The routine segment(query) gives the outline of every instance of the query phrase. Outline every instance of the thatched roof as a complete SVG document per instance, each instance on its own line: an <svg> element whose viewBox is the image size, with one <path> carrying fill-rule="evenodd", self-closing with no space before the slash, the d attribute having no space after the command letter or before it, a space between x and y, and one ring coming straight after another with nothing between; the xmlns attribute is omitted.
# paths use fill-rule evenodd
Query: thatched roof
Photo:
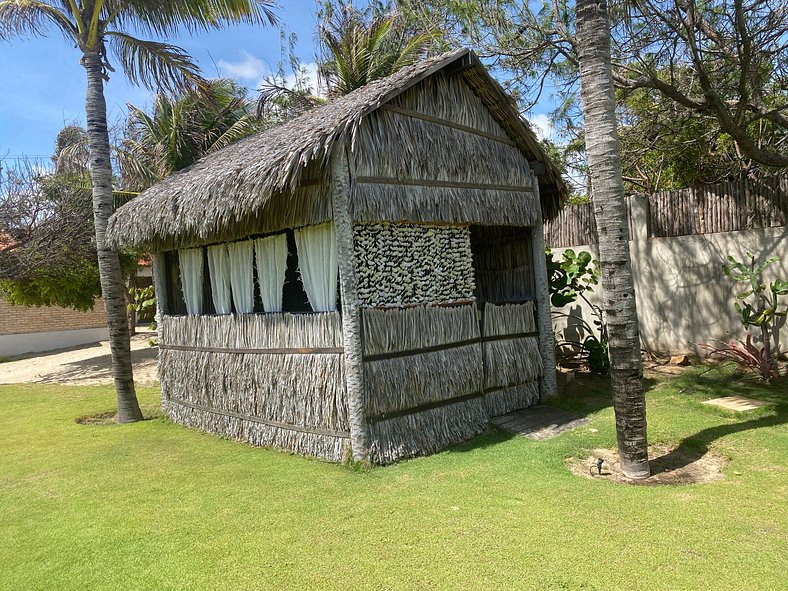
<svg viewBox="0 0 788 591"><path fill-rule="evenodd" d="M554 217L567 191L559 172L543 151L534 133L520 117L513 101L492 78L472 51L461 49L423 61L308 112L295 120L244 139L202 159L192 166L178 172L145 191L130 203L118 209L109 221L108 238L113 246L149 246L178 243L183 239L193 243L201 239L207 241L219 235L226 235L229 228L257 215L273 194L297 187L302 172L309 163L326 161L337 141L352 140L363 118L427 77L438 72L460 73L512 139L532 163L539 179L543 213L547 217Z"/></svg>

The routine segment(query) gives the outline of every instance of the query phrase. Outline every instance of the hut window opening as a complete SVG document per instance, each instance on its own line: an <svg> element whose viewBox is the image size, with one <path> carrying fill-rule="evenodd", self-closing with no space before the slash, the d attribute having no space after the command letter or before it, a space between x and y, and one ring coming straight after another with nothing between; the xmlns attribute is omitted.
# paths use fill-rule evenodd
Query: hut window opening
<svg viewBox="0 0 788 591"><path fill-rule="evenodd" d="M193 249L186 249L178 251L180 274L181 281L186 310L189 315L197 315L201 313L203 300L204 282L203 272L204 266L204 257L203 250L199 248Z"/></svg>
<svg viewBox="0 0 788 591"><path fill-rule="evenodd" d="M313 311L310 305L303 283L299 274L299 257L296 248L295 236L293 230L288 229L285 234L287 247L287 254L285 276L285 281L283 289L283 300L282 309L285 312L298 313L307 313Z"/></svg>
<svg viewBox="0 0 788 591"><path fill-rule="evenodd" d="M487 302L496 304L521 303L534 300L533 259L531 244L531 228L508 226L471 226L471 245L476 281L475 296L479 303Z"/></svg>
<svg viewBox="0 0 788 591"><path fill-rule="evenodd" d="M167 277L168 314L221 314L274 313L278 312L301 313L335 311L339 306L338 258L333 224L322 224L265 237L164 253Z"/></svg>
<svg viewBox="0 0 788 591"><path fill-rule="evenodd" d="M304 289L307 295L310 306L315 311L323 312L336 310L337 298L338 259L335 229L333 222L296 229L294 233L299 259L299 268Z"/></svg>
<svg viewBox="0 0 788 591"><path fill-rule="evenodd" d="M281 312L283 308L283 288L285 283L288 263L288 240L285 233L255 240L254 244L256 263L255 273L256 277L257 296L261 310L267 312Z"/></svg>
<svg viewBox="0 0 788 591"><path fill-rule="evenodd" d="M164 253L165 278L166 294L166 308L165 313L172 315L185 315L187 312L181 281L181 274L179 262L179 257L177 252L172 251Z"/></svg>

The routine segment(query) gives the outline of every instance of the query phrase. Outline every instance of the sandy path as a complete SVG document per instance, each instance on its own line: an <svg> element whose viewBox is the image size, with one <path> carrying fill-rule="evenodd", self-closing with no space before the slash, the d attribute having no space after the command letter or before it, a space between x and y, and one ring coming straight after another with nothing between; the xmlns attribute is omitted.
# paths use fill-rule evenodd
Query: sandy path
<svg viewBox="0 0 788 591"><path fill-rule="evenodd" d="M110 350L108 340L97 343L49 352L28 354L13 361L0 363L0 384L25 383L58 383L80 385L112 384ZM135 383L140 384L149 384L157 380L157 364L158 348L148 346L148 339L156 334L145 332L132 337L131 344Z"/></svg>

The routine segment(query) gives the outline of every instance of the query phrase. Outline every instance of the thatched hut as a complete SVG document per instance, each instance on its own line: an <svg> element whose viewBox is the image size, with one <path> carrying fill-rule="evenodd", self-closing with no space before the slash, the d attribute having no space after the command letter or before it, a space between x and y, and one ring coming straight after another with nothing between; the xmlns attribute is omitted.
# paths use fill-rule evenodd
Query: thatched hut
<svg viewBox="0 0 788 591"><path fill-rule="evenodd" d="M472 52L461 50L419 63L314 110L293 121L231 145L149 189L111 218L108 233L113 245L145 247L152 252L159 307L160 377L163 409L175 422L250 442L337 461L349 456L382 464L438 450L483 432L490 417L534 404L555 390L553 346L543 251L542 219L555 215L565 189L560 177L515 107Z"/></svg>

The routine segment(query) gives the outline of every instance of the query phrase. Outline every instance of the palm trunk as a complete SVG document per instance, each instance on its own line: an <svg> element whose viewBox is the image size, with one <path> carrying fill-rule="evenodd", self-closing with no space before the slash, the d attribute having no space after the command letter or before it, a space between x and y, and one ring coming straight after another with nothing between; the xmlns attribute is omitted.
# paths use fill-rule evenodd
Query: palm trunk
<svg viewBox="0 0 788 591"><path fill-rule="evenodd" d="M126 312L125 291L118 255L107 246L106 239L107 220L113 211L112 175L106 113L106 105L103 89L104 82L100 55L95 52L84 52L82 62L87 74L86 115L93 194L93 208L99 271L109 333L113 374L117 396L119 422L131 422L141 420L142 416L135 393L131 362L128 320Z"/></svg>
<svg viewBox="0 0 788 591"><path fill-rule="evenodd" d="M604 314L607 321L612 385L619 455L623 473L630 478L645 478L650 474L646 428L646 414L637 312L630 257L619 140L617 135L610 52L610 28L605 0L577 0L577 31L582 107L585 124L585 140L593 193L593 202L598 229Z"/></svg>
<svg viewBox="0 0 788 591"><path fill-rule="evenodd" d="M350 428L352 460L364 462L369 460L370 439L365 406L361 315L354 264L352 219L350 215L349 198L351 183L345 146L340 144L336 147L331 159L331 193L338 250L340 291L341 297L346 387Z"/></svg>

